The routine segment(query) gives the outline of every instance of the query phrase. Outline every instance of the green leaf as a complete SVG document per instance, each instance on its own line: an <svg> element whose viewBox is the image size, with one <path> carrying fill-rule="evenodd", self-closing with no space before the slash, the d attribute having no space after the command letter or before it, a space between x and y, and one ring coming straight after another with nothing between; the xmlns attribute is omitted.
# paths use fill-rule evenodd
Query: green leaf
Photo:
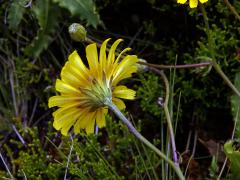
<svg viewBox="0 0 240 180"><path fill-rule="evenodd" d="M231 98L231 102L232 114L234 118L234 121L238 121L236 123L236 129L235 134L237 138L240 138L240 98L236 95L232 95ZM238 72L237 74L236 72L234 83L235 87L240 91L240 72Z"/></svg>
<svg viewBox="0 0 240 180"><path fill-rule="evenodd" d="M22 19L24 13L26 9L24 6L25 0L19 0L21 1L16 0L12 2L10 7L9 10L8 17L7 17L9 25L9 28L12 30L16 31Z"/></svg>
<svg viewBox="0 0 240 180"><path fill-rule="evenodd" d="M231 170L233 174L235 180L236 179L240 179L240 172L239 174L240 166L240 158L239 143L237 143L234 141L231 140L227 142L224 145L224 151L226 155L229 159L231 163ZM238 145L238 149L237 147Z"/></svg>
<svg viewBox="0 0 240 180"><path fill-rule="evenodd" d="M45 29L47 27L47 23L49 8L49 0L38 0L36 4L33 8L33 12L34 12L38 21L39 25L41 29Z"/></svg>
<svg viewBox="0 0 240 180"><path fill-rule="evenodd" d="M100 23L100 19L99 15L96 11L96 8L94 2L91 0L52 0L57 3L62 7L68 9L73 16L79 16L81 20L85 20L87 21L87 25L91 25L96 28L96 26Z"/></svg>
<svg viewBox="0 0 240 180"><path fill-rule="evenodd" d="M37 33L37 35L31 43L31 44L26 47L24 52L28 55L34 56L35 57L39 56L42 51L48 48L49 43L52 41L53 35L55 32L57 28L58 24L58 19L59 13L55 12L59 12L59 8L53 4L52 4L50 0L38 0L36 4L33 8L33 12L34 12L39 24L40 28Z"/></svg>

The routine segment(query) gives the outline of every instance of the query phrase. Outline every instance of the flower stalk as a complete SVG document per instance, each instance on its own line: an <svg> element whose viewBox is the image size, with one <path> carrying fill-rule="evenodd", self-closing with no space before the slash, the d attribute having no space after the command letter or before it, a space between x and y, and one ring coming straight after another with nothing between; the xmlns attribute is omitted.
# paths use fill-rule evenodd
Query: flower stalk
<svg viewBox="0 0 240 180"><path fill-rule="evenodd" d="M122 113L112 102L109 98L105 103L115 114L128 128L131 133L138 139L152 150L167 162L174 170L178 176L180 180L184 180L185 179L181 170L178 164L177 166L172 160L168 159L168 157L162 152L157 148L150 142L138 132L132 124Z"/></svg>
<svg viewBox="0 0 240 180"><path fill-rule="evenodd" d="M224 0L225 3L233 14L235 15L236 19L238 19L240 22L240 16L237 11L234 7L232 4L231 6L231 4L228 0Z"/></svg>
<svg viewBox="0 0 240 180"><path fill-rule="evenodd" d="M216 62L214 50L214 44L212 36L210 29L209 23L207 15L205 8L201 5L201 9L205 25L206 29L206 31L208 38L209 49L212 57L212 65L213 67L216 71L222 78L226 84L230 87L235 94L240 98L240 92L238 90L226 75L222 70L219 64Z"/></svg>
<svg viewBox="0 0 240 180"><path fill-rule="evenodd" d="M160 75L164 82L165 86L165 99L163 105L164 112L166 117L168 128L170 136L172 149L173 159L176 166L179 166L179 162L178 162L176 146L174 133L172 125L172 121L170 115L168 107L169 93L169 83L167 78L163 71L164 70L160 70L151 67L150 69Z"/></svg>

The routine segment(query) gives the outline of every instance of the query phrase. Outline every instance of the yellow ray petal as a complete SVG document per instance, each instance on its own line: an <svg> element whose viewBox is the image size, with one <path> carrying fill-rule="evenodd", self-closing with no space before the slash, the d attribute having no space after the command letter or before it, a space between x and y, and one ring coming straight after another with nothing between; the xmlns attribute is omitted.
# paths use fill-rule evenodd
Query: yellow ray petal
<svg viewBox="0 0 240 180"><path fill-rule="evenodd" d="M69 122L68 122L64 125L62 126L61 130L61 134L65 136L67 136L70 129L73 125L75 121L72 119L70 119Z"/></svg>
<svg viewBox="0 0 240 180"><path fill-rule="evenodd" d="M177 0L177 3L183 4L187 2L187 0Z"/></svg>
<svg viewBox="0 0 240 180"><path fill-rule="evenodd" d="M115 79L115 76L112 82L113 87L114 86L118 84L116 83L118 83L122 80L128 78L132 76L132 72L133 73L137 72L137 66L131 66L133 67L129 67L129 68L122 71L119 75L119 77L118 75Z"/></svg>
<svg viewBox="0 0 240 180"><path fill-rule="evenodd" d="M85 129L87 134L91 134L94 133L95 123L95 115L94 118L90 119L89 120Z"/></svg>
<svg viewBox="0 0 240 180"><path fill-rule="evenodd" d="M136 92L134 90L130 89L129 89L125 86L118 86L114 88L113 92L113 96L119 98L126 99L130 99L128 100L134 99Z"/></svg>
<svg viewBox="0 0 240 180"><path fill-rule="evenodd" d="M59 108L58 110L53 113L55 113L54 116L54 122L53 124L54 128L58 130L62 128L63 127L65 122L71 119L76 115L73 114L80 113L81 110L77 109L79 108L69 108L67 109L63 108Z"/></svg>
<svg viewBox="0 0 240 180"><path fill-rule="evenodd" d="M119 62L122 55L128 51L132 50L130 49L132 48L126 48L122 51L121 52L118 56L115 62L116 63L118 63Z"/></svg>
<svg viewBox="0 0 240 180"><path fill-rule="evenodd" d="M62 81L66 83L67 84L69 84L74 87L77 88L86 82L84 81L77 76L76 76L74 72L72 72L70 68L68 67L70 66L65 65L62 70L61 73L61 77Z"/></svg>
<svg viewBox="0 0 240 180"><path fill-rule="evenodd" d="M97 47L96 43L95 43L88 45L86 48L86 54L90 69L90 70L92 69L96 69L96 68L98 64L98 56Z"/></svg>
<svg viewBox="0 0 240 180"><path fill-rule="evenodd" d="M106 108L99 108L97 111L96 118L96 122L99 128L105 127L106 124L105 119L106 113L107 115L108 109Z"/></svg>
<svg viewBox="0 0 240 180"><path fill-rule="evenodd" d="M113 97L112 100L115 105L121 110L125 109L126 107L123 101L120 99Z"/></svg>
<svg viewBox="0 0 240 180"><path fill-rule="evenodd" d="M118 76L125 70L126 72L129 68L130 67L134 65L135 65L138 60L137 56L133 55L129 55L125 57L116 68L114 71L114 75L113 73L114 78L118 78L116 77Z"/></svg>
<svg viewBox="0 0 240 180"><path fill-rule="evenodd" d="M89 112L89 109L85 108L86 109L82 109L82 113L81 115L76 122L74 126L74 133L76 134L80 132L80 128L81 129L87 128L86 127L89 121L89 119L92 119L94 115L94 113L93 112Z"/></svg>
<svg viewBox="0 0 240 180"><path fill-rule="evenodd" d="M79 111L77 112L70 117L69 119L65 119L62 123L61 133L65 136L67 136L69 130L75 123L78 117L81 115L81 111Z"/></svg>
<svg viewBox="0 0 240 180"><path fill-rule="evenodd" d="M82 72L84 71L78 68L77 70L75 63L71 61L72 62L68 61L70 62L66 63L61 73L61 77L64 78L66 78L70 79L66 76L69 76L70 73L72 77L73 75L78 80L81 85L85 85L89 84L88 77L89 77L88 70L86 71L88 72Z"/></svg>
<svg viewBox="0 0 240 180"><path fill-rule="evenodd" d="M84 83L74 76L68 72L65 72L64 75L61 75L61 78L63 82L70 85L75 88L78 88L82 85L84 85Z"/></svg>
<svg viewBox="0 0 240 180"><path fill-rule="evenodd" d="M205 3L209 0L198 0L202 3Z"/></svg>
<svg viewBox="0 0 240 180"><path fill-rule="evenodd" d="M49 98L49 100L48 104L49 108L56 106L61 107L69 108L70 107L79 107L86 106L88 102L89 104L89 99L88 97L74 96L66 96L60 95L62 96L53 96Z"/></svg>
<svg viewBox="0 0 240 180"><path fill-rule="evenodd" d="M57 79L56 84L56 90L61 93L70 94L77 95L81 94L79 90L66 83L59 79Z"/></svg>
<svg viewBox="0 0 240 180"><path fill-rule="evenodd" d="M123 54L128 51L132 49L130 48L125 48L118 56L115 62L113 63L115 64L110 64L106 69L107 74L106 72L106 74L108 79L113 75L117 68L118 68L120 59L122 55Z"/></svg>
<svg viewBox="0 0 240 180"><path fill-rule="evenodd" d="M107 59L108 62L107 62L108 66L114 62L115 58L115 51L120 42L124 41L122 39L118 39L118 41L117 39L111 47L109 51L108 57L108 61Z"/></svg>
<svg viewBox="0 0 240 180"><path fill-rule="evenodd" d="M198 0L190 0L189 4L190 8L196 8L198 4Z"/></svg>
<svg viewBox="0 0 240 180"><path fill-rule="evenodd" d="M82 98L76 97L69 96L71 97L65 96L67 97L61 96L53 96L49 98L48 104L49 108L56 106L61 106L59 107L63 106L68 103L73 103L81 99Z"/></svg>
<svg viewBox="0 0 240 180"><path fill-rule="evenodd" d="M86 75L87 76L89 72L89 71L86 67L82 61L82 60L78 54L76 50L71 54L70 55L68 59L70 64L77 69L81 70L80 72Z"/></svg>
<svg viewBox="0 0 240 180"><path fill-rule="evenodd" d="M106 48L107 44L110 39L110 38L106 39L102 44L100 49L99 62L99 63L102 69L103 67L103 70L106 66L106 60L107 62L106 55Z"/></svg>

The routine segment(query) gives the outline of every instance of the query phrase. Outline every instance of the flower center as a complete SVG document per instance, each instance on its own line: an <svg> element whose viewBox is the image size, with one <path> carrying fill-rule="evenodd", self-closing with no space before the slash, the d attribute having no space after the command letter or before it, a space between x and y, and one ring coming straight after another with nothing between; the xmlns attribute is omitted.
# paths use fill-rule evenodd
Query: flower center
<svg viewBox="0 0 240 180"><path fill-rule="evenodd" d="M112 92L110 84L103 80L99 81L94 78L94 79L91 80L90 87L82 88L80 89L83 94L87 97L88 101L87 103L88 107L90 107L91 110L95 110L100 107L106 106L106 101L112 100Z"/></svg>

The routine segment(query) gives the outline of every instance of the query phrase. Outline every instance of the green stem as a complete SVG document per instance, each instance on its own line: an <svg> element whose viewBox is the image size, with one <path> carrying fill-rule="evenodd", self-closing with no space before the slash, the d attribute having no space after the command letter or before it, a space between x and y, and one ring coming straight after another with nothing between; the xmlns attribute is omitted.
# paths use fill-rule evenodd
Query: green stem
<svg viewBox="0 0 240 180"><path fill-rule="evenodd" d="M205 23L206 31L208 38L208 43L210 52L212 57L212 65L216 71L222 78L224 81L232 90L239 98L240 96L240 92L238 90L226 75L222 70L219 64L216 62L214 48L214 43L211 32L210 33L210 28L206 11L202 5L199 6L201 6L201 10L203 15L204 23Z"/></svg>
<svg viewBox="0 0 240 180"><path fill-rule="evenodd" d="M116 115L128 128L131 133L138 139L152 150L162 158L168 163L170 164L170 165L174 170L178 176L180 180L184 180L185 179L181 170L179 166L175 165L173 161L167 158L165 154L163 153L158 149L150 142L138 132L128 119L124 116L118 108L113 104L111 100L107 100L105 103Z"/></svg>
<svg viewBox="0 0 240 180"><path fill-rule="evenodd" d="M140 64L145 65L152 68L165 69L180 69L193 68L197 68L201 67L210 66L212 65L212 62L205 62L193 64L189 64L173 65L166 65L160 64L162 65L157 64L153 64L139 61L136 63Z"/></svg>
<svg viewBox="0 0 240 180"><path fill-rule="evenodd" d="M155 69L155 72L161 75L162 78L164 82L165 86L166 93L165 96L165 100L163 106L165 114L167 121L168 128L170 135L172 149L173 157L174 162L176 166L179 166L177 155L177 153L175 139L172 123L172 122L168 107L169 95L170 91L169 90L169 83L167 78L162 69L160 72L159 70Z"/></svg>
<svg viewBox="0 0 240 180"><path fill-rule="evenodd" d="M220 66L217 62L213 61L213 66L214 68L217 72L223 79L226 84L231 88L238 97L240 97L240 93L239 91L229 79L222 70Z"/></svg>

